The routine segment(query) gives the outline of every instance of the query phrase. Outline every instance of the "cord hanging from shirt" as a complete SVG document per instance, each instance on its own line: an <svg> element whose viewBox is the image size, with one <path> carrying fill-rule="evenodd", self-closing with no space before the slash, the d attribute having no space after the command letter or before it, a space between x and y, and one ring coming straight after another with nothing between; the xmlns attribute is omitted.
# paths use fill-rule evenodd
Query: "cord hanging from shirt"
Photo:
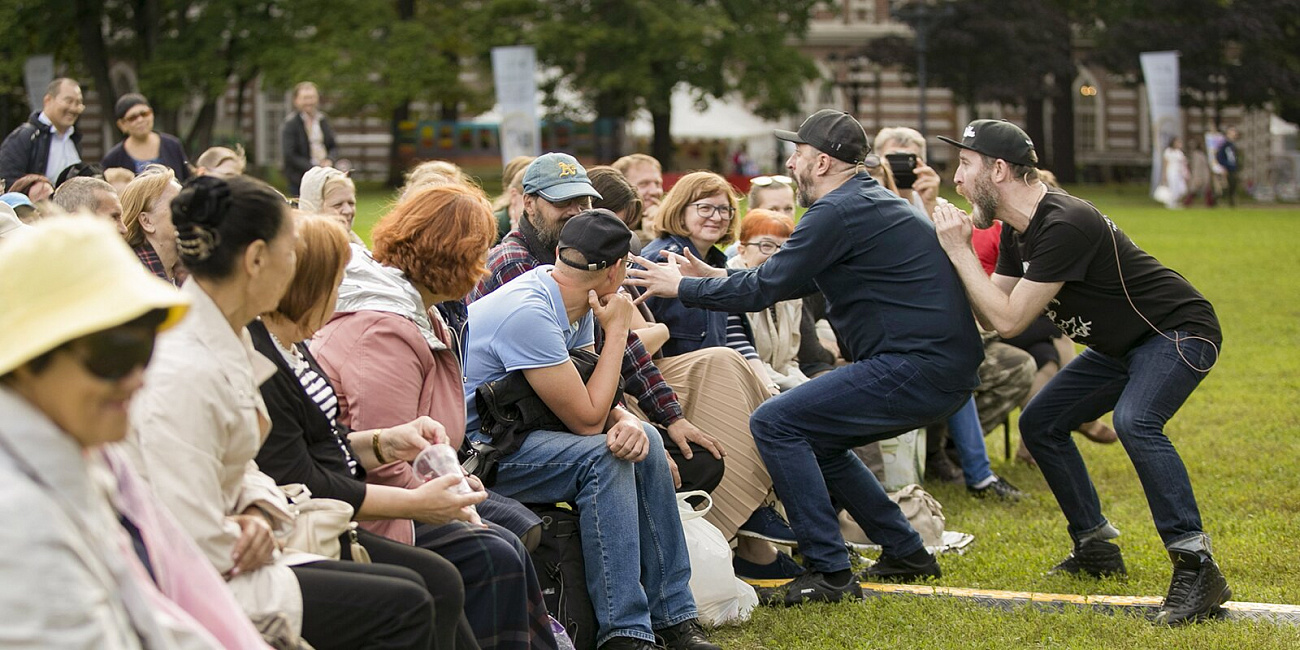
<svg viewBox="0 0 1300 650"><path fill-rule="evenodd" d="M1205 337L1193 334L1184 334L1176 332L1172 335L1166 333L1154 325L1138 308L1129 293L1123 273L1118 250L1118 242L1115 234L1116 228L1110 219L1102 215L1112 240L1117 272L1123 292L1131 308L1153 331L1174 344L1181 360L1192 370L1203 374L1207 373L1216 365L1219 358L1219 348L1214 342ZM1199 368L1188 359L1182 348L1182 341L1201 340L1209 344L1214 351L1214 357L1207 368Z"/></svg>

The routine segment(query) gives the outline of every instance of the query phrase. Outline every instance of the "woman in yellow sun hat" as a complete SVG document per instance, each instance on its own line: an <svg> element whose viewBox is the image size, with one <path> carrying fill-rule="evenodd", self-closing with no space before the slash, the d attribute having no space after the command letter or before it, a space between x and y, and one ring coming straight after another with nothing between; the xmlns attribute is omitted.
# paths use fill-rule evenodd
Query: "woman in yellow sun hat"
<svg viewBox="0 0 1300 650"><path fill-rule="evenodd" d="M146 489L112 445L128 432L128 404L141 385L157 332L182 317L188 301L170 285L147 274L110 224L88 217L58 217L16 232L0 241L0 521L0 646L7 648L67 647L158 648L262 647L261 639L209 563Z"/></svg>

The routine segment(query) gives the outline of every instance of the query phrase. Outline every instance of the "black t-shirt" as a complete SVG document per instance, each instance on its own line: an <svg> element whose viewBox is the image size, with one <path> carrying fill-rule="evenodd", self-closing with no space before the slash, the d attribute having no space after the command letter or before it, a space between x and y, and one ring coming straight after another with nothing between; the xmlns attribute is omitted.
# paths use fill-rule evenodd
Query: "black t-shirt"
<svg viewBox="0 0 1300 650"><path fill-rule="evenodd" d="M1089 203L1060 191L1051 191L1045 195L1024 234L1004 226L996 273L1042 283L1063 282L1062 288L1046 307L1046 315L1072 340L1119 358L1154 334L1173 330L1186 331L1221 344L1221 330L1211 303L1181 276L1142 250L1110 220ZM1122 276L1116 272L1117 257Z"/></svg>

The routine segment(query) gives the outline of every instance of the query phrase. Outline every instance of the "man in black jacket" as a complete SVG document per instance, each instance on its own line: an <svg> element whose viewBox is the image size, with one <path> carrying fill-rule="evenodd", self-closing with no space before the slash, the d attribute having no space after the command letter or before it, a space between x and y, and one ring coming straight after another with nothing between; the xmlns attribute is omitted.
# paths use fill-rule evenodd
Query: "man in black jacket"
<svg viewBox="0 0 1300 650"><path fill-rule="evenodd" d="M319 110L319 91L313 82L301 82L295 86L292 100L295 110L282 125L281 135L284 172L289 185L289 193L294 196L298 196L303 175L314 166L330 167L337 157L336 140L327 118Z"/></svg>
<svg viewBox="0 0 1300 650"><path fill-rule="evenodd" d="M58 78L51 82L43 99L43 109L31 115L28 121L15 128L0 145L0 176L6 189L16 180L27 174L43 174L53 182L66 167L81 161L79 146L81 136L73 126L85 108L79 84L74 79Z"/></svg>

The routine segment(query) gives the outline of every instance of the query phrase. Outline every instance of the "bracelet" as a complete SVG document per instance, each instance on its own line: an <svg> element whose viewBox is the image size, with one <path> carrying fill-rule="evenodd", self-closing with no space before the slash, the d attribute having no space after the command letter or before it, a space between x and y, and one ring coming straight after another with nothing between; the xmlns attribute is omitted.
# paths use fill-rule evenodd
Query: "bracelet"
<svg viewBox="0 0 1300 650"><path fill-rule="evenodd" d="M385 465L389 462L383 455L381 450L380 439L384 430L382 429L375 432L372 437L372 451L379 465Z"/></svg>

